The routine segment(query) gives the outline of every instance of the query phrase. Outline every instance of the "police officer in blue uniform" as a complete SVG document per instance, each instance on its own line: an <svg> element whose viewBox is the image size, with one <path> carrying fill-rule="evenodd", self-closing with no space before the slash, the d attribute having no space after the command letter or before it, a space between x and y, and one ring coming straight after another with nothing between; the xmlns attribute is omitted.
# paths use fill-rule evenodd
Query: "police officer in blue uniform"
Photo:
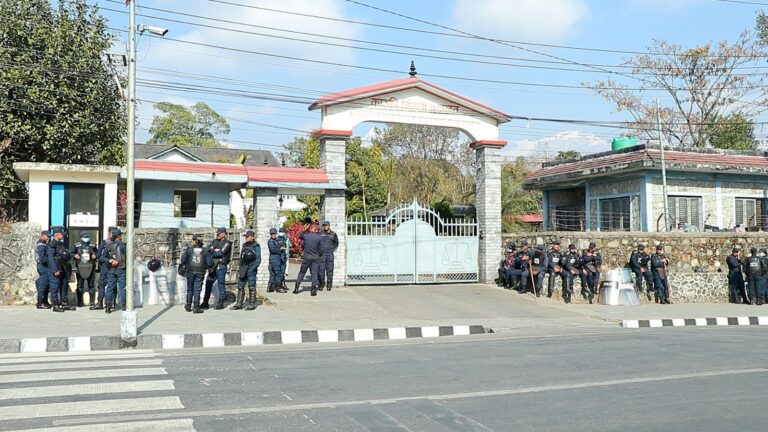
<svg viewBox="0 0 768 432"><path fill-rule="evenodd" d="M562 272L561 273L564 279L563 294L564 303L571 303L574 294L573 285L575 277L580 273L580 269L578 266L581 259L575 244L572 243L568 245L568 251L562 256L561 261Z"/></svg>
<svg viewBox="0 0 768 432"><path fill-rule="evenodd" d="M285 227L281 227L278 231L278 239L284 243L285 247L284 253L282 257L280 275L281 273L280 286L281 290L277 291L283 293L288 291L285 281L286 276L287 276L289 260L290 252L292 245L290 238L287 234Z"/></svg>
<svg viewBox="0 0 768 432"><path fill-rule="evenodd" d="M321 254L319 268L319 290L323 290L324 286L330 292L332 288L334 269L334 254L339 244L337 234L331 230L329 221L323 221L320 235L321 239L320 244L320 252Z"/></svg>
<svg viewBox="0 0 768 432"><path fill-rule="evenodd" d="M71 258L68 249L63 245L64 235L63 227L53 227L53 237L49 241L47 249L50 294L51 298L52 310L55 312L63 312L66 310L75 310L73 308L63 305L62 296L67 294L63 292L66 275L65 265Z"/></svg>
<svg viewBox="0 0 768 432"><path fill-rule="evenodd" d="M114 228L112 232L110 244L105 249L109 270L106 291L106 303L105 312L109 314L117 308L115 297L117 293L120 299L121 307L124 311L126 298L126 263L128 258L126 252L126 246L122 239L123 232L118 228Z"/></svg>
<svg viewBox="0 0 768 432"><path fill-rule="evenodd" d="M750 251L751 255L745 260L744 271L747 277L748 295L749 304L755 305L757 301L758 295L761 290L759 281L763 280L765 275L765 271L763 268L762 260L758 254L758 249L753 247Z"/></svg>
<svg viewBox="0 0 768 432"><path fill-rule="evenodd" d="M217 303L214 308L217 310L224 309L224 304L226 297L225 280L229 263L231 259L232 246L232 242L226 238L226 228L220 226L216 231L216 238L212 241L208 247L209 251L213 260L213 265L208 274L205 285L205 291L201 308L206 310L210 307L209 302L214 281L216 282L219 294Z"/></svg>
<svg viewBox="0 0 768 432"><path fill-rule="evenodd" d="M594 298L598 293L601 266L602 262L602 256L596 248L596 244L593 242L589 244L587 249L583 251L581 258L581 263L582 283L586 282L586 287L582 285L582 295L586 292L589 303L592 304Z"/></svg>
<svg viewBox="0 0 768 432"><path fill-rule="evenodd" d="M73 246L70 252L73 256L75 267L77 283L77 288L76 292L77 296L78 307L85 307L83 300L86 283L89 296L89 306L95 306L95 288L94 283L97 252L96 248L90 242L90 234L86 231L82 231L80 235L80 241Z"/></svg>
<svg viewBox="0 0 768 432"><path fill-rule="evenodd" d="M498 270L499 280L498 286L508 289L513 288L513 280L511 271L514 270L515 262L516 247L513 242L508 243L506 252Z"/></svg>
<svg viewBox="0 0 768 432"><path fill-rule="evenodd" d="M229 309L234 310L239 310L243 309L244 295L245 286L247 281L248 287L248 304L244 310L254 310L256 307L256 277L259 266L261 262L261 249L259 243L255 241L255 232L249 229L245 234L245 241L242 245L240 259L238 277L238 289L236 303ZM274 228L269 232L277 232Z"/></svg>
<svg viewBox="0 0 768 432"><path fill-rule="evenodd" d="M520 250L517 251L515 258L515 269L512 275L518 284L516 289L521 294L525 293L527 289L527 282L524 281L522 276L524 271L529 268L529 262L533 255L529 248L528 242L523 240L520 244Z"/></svg>
<svg viewBox="0 0 768 432"><path fill-rule="evenodd" d="M41 232L39 239L35 247L35 251L36 267L38 275L38 279L36 280L37 298L36 309L50 309L51 305L48 300L48 296L50 288L47 251L49 238L49 231L46 230Z"/></svg>
<svg viewBox="0 0 768 432"><path fill-rule="evenodd" d="M206 269L212 265L212 260L209 251L203 247L203 243L202 238L194 235L189 246L184 250L180 259L178 273L186 278L187 284L185 311L197 314L204 313L200 306L200 298Z"/></svg>
<svg viewBox="0 0 768 432"><path fill-rule="evenodd" d="M523 270L521 277L522 293L528 292L527 291L528 284L533 282L532 291L536 297L540 297L543 286L543 279L549 264L548 263L547 255L546 255L542 246L537 246L531 258L527 262L528 267Z"/></svg>
<svg viewBox="0 0 768 432"><path fill-rule="evenodd" d="M671 304L669 300L669 291L667 267L669 262L663 253L663 245L656 245L656 253L651 256L651 269L653 273L656 292L656 296L658 300L659 304Z"/></svg>
<svg viewBox="0 0 768 432"><path fill-rule="evenodd" d="M320 244L321 238L318 232L318 228L316 224L311 224L306 231L302 232L300 236L303 249L302 263L299 271L293 292L295 294L300 294L300 286L303 280L307 270L311 271L312 282L311 289L311 295L316 296L319 283L319 267L321 255L320 250Z"/></svg>
<svg viewBox="0 0 768 432"><path fill-rule="evenodd" d="M635 278L635 289L639 296L644 292L643 285L643 281L645 281L645 287L647 298L650 302L651 296L651 292L654 286L650 268L649 269L650 256L646 251L645 245L639 244L637 250L630 255L629 264L631 270L634 274Z"/></svg>
<svg viewBox="0 0 768 432"><path fill-rule="evenodd" d="M107 230L108 234L105 239L102 240L97 251L97 258L99 265L99 278L97 286L98 292L98 299L95 305L88 308L91 310L100 310L104 308L105 290L107 284L109 264L108 263L108 259L105 253L105 249L111 242L111 235L115 227L110 226Z"/></svg>
<svg viewBox="0 0 768 432"><path fill-rule="evenodd" d="M733 248L731 255L727 257L726 262L728 269L729 297L730 303L740 303L742 299L745 303L749 301L746 290L743 277L742 270L744 264L740 257L740 248Z"/></svg>
<svg viewBox="0 0 768 432"><path fill-rule="evenodd" d="M547 252L548 266L547 270L548 278L548 284L547 297L551 298L553 294L555 281L557 279L561 279L562 286L563 290L566 282L562 270L561 261L563 254L560 250L561 241L555 240L551 244L551 249Z"/></svg>
<svg viewBox="0 0 768 432"><path fill-rule="evenodd" d="M275 292L284 293L288 291L283 287L285 254L286 245L283 239L278 236L278 231L273 228L270 231L270 239L268 240L269 262L269 270L270 276L268 284L267 292Z"/></svg>

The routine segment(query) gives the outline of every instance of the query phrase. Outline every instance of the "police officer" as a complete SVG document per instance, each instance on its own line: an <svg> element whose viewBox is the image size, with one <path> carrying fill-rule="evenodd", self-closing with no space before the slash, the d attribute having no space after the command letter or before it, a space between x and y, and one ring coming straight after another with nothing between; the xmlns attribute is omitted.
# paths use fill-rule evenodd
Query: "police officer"
<svg viewBox="0 0 768 432"><path fill-rule="evenodd" d="M282 286L284 278L284 270L285 244L282 238L279 237L276 229L272 228L270 231L270 238L268 242L269 260L269 267L270 277L267 291L283 293L288 292Z"/></svg>
<svg viewBox="0 0 768 432"><path fill-rule="evenodd" d="M281 263L282 265L280 273L281 275L281 284L280 284L282 291L278 292L287 292L287 288L285 280L288 274L288 268L290 255L290 251L292 247L292 243L289 236L287 234L285 228L281 227L278 231L278 238L284 242L285 248Z"/></svg>
<svg viewBox="0 0 768 432"><path fill-rule="evenodd" d="M574 292L573 287L574 277L580 274L580 269L578 266L581 259L575 244L572 243L568 245L568 252L561 257L561 267L562 269L561 274L563 278L563 298L565 303L571 303Z"/></svg>
<svg viewBox="0 0 768 432"><path fill-rule="evenodd" d="M523 240L520 244L520 250L517 251L515 258L515 270L512 277L517 283L517 291L522 294L527 291L527 281L523 277L523 272L529 268L529 262L533 255L529 248L528 242Z"/></svg>
<svg viewBox="0 0 768 432"><path fill-rule="evenodd" d="M179 268L179 274L186 278L187 285L185 311L197 314L204 313L200 306L200 297L206 270L212 263L212 259L207 249L204 248L202 238L197 235L193 235L190 245L184 250L180 259Z"/></svg>
<svg viewBox="0 0 768 432"><path fill-rule="evenodd" d="M586 250L583 251L581 259L581 271L584 276L582 279L582 284L586 281L586 288L582 285L582 296L586 290L588 302L592 305L594 297L598 292L597 291L599 286L600 272L602 261L602 256L596 248L596 244L592 241Z"/></svg>
<svg viewBox="0 0 768 432"><path fill-rule="evenodd" d="M528 292L528 284L533 282L532 292L538 297L540 297L543 286L543 279L548 267L548 262L546 254L542 246L537 246L533 254L527 261L528 268L524 269L521 276L522 293Z"/></svg>
<svg viewBox="0 0 768 432"><path fill-rule="evenodd" d="M117 307L115 297L118 296L120 300L120 308L124 310L126 306L126 263L128 258L126 252L126 246L122 240L123 232L118 228L113 228L110 243L105 249L105 254L107 259L108 267L106 294L106 302L105 313L112 313Z"/></svg>
<svg viewBox="0 0 768 432"><path fill-rule="evenodd" d="M656 245L656 253L651 256L651 268L654 278L654 284L656 291L656 296L659 304L671 304L669 300L669 291L667 267L669 262L663 253L663 245Z"/></svg>
<svg viewBox="0 0 768 432"><path fill-rule="evenodd" d="M638 294L639 295L643 293L643 281L645 281L645 287L647 291L647 297L650 302L651 297L651 293L653 286L653 280L649 266L650 256L647 254L645 245L639 244L636 250L631 253L629 260L629 266L635 277L635 289Z"/></svg>
<svg viewBox="0 0 768 432"><path fill-rule="evenodd" d="M565 287L565 279L562 272L561 261L563 254L560 250L560 241L556 240L551 243L551 249L547 252L548 266L547 270L548 278L548 286L547 297L551 298L553 294L555 280L559 277L562 281L562 286Z"/></svg>
<svg viewBox="0 0 768 432"><path fill-rule="evenodd" d="M63 305L62 296L66 295L64 290L64 286L66 275L65 264L70 261L71 256L63 243L64 236L62 227L53 227L53 238L50 239L47 248L47 253L49 277L49 282L52 310L55 312L63 312L66 310L74 310L74 308Z"/></svg>
<svg viewBox="0 0 768 432"><path fill-rule="evenodd" d="M253 311L256 307L256 276L261 260L261 251L259 243L255 241L255 234L251 229L245 232L245 241L241 247L241 251L238 276L238 290L235 304L229 309L234 310L243 309L244 295L245 286L247 281L248 287L248 304L244 309ZM273 227L269 232L276 231Z"/></svg>
<svg viewBox="0 0 768 432"><path fill-rule="evenodd" d="M77 296L78 307L84 307L83 297L86 283L89 295L89 306L95 306L95 288L94 283L97 252L96 248L90 242L90 234L86 231L82 231L80 235L80 241L74 245L70 252L73 256L75 265L77 284L77 288L76 292Z"/></svg>
<svg viewBox="0 0 768 432"><path fill-rule="evenodd" d="M205 285L205 292L201 306L202 309L208 309L212 289L214 281L217 283L218 291L219 292L218 301L214 308L217 310L224 309L224 302L226 297L225 282L228 265L231 259L232 246L232 242L226 238L226 228L220 226L216 231L216 237L208 247L210 253L213 260L213 265L208 274Z"/></svg>
<svg viewBox="0 0 768 432"><path fill-rule="evenodd" d="M763 260L759 257L757 248L752 247L750 251L751 255L745 260L744 267L744 271L747 277L748 285L748 303L754 305L756 302L758 295L758 291L762 291L758 287L758 279L763 280L765 275L765 271L762 264Z"/></svg>
<svg viewBox="0 0 768 432"><path fill-rule="evenodd" d="M768 256L766 256L766 248L761 248L758 255L760 258L762 273L762 275L756 278L757 286L757 293L756 304L761 305L765 304L766 300L768 300Z"/></svg>
<svg viewBox="0 0 768 432"><path fill-rule="evenodd" d="M511 241L507 246L506 252L498 270L499 278L498 286L503 287L506 289L510 289L513 285L513 280L511 272L515 266L516 245Z"/></svg>
<svg viewBox="0 0 768 432"><path fill-rule="evenodd" d="M749 302L744 284L744 280L742 272L743 264L742 260L740 258L740 248L733 248L732 253L726 260L728 270L729 298L731 303L741 303L740 299L745 302Z"/></svg>
<svg viewBox="0 0 768 432"><path fill-rule="evenodd" d="M339 243L337 234L331 230L329 221L323 221L322 226L322 231L320 232L321 240L320 247L321 255L319 269L320 282L319 289L322 290L324 286L329 291L331 291L333 283L334 265L334 255Z"/></svg>
<svg viewBox="0 0 768 432"><path fill-rule="evenodd" d="M111 235L115 227L110 226L107 230L108 234L105 239L102 240L97 251L97 258L99 265L99 279L97 284L98 296L96 304L88 309L92 310L100 310L104 308L105 290L108 278L109 261L105 253L105 249L111 242Z"/></svg>
<svg viewBox="0 0 768 432"><path fill-rule="evenodd" d="M321 256L320 249L321 238L318 232L319 230L317 224L311 224L306 231L301 233L300 237L303 249L302 263L299 271L293 292L295 294L300 294L300 286L303 280L307 270L311 271L312 282L311 289L311 295L316 296L319 283L319 268Z"/></svg>
<svg viewBox="0 0 768 432"><path fill-rule="evenodd" d="M37 297L36 309L49 309L52 307L48 300L48 296L50 289L47 250L49 238L49 231L46 230L41 232L41 233L35 247L35 252L36 266L38 277L36 281Z"/></svg>

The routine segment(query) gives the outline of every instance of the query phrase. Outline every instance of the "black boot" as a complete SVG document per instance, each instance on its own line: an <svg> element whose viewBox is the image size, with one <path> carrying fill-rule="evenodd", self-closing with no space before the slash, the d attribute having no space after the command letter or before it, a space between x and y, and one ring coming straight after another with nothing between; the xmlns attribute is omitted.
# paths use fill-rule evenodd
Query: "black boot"
<svg viewBox="0 0 768 432"><path fill-rule="evenodd" d="M52 306L52 311L57 312L65 312L66 309L62 306L60 302L57 302L56 304Z"/></svg>
<svg viewBox="0 0 768 432"><path fill-rule="evenodd" d="M232 307L231 305L230 310L239 310L243 309L244 293L244 287L238 287L238 289L236 298L236 302Z"/></svg>
<svg viewBox="0 0 768 432"><path fill-rule="evenodd" d="M297 283L293 291L293 294L298 294L300 293L300 289L299 289L300 287L298 283Z"/></svg>
<svg viewBox="0 0 768 432"><path fill-rule="evenodd" d="M331 291L332 287L332 283L330 282L329 282L326 287L327 291Z"/></svg>
<svg viewBox="0 0 768 432"><path fill-rule="evenodd" d="M83 301L84 295L82 292L79 292L75 295L77 295L77 307L85 307L84 300Z"/></svg>
<svg viewBox="0 0 768 432"><path fill-rule="evenodd" d="M113 310L114 306L115 305L111 302L107 302L105 309L105 313L107 314L111 314Z"/></svg>
<svg viewBox="0 0 768 432"><path fill-rule="evenodd" d="M50 309L51 307L47 302L40 300L37 301L36 308L39 309Z"/></svg>
<svg viewBox="0 0 768 432"><path fill-rule="evenodd" d="M275 285L271 283L269 283L267 288L267 292L274 292L275 290Z"/></svg>
<svg viewBox="0 0 768 432"><path fill-rule="evenodd" d="M312 287L311 292L311 296L315 296L317 295L317 291L316 287Z"/></svg>
<svg viewBox="0 0 768 432"><path fill-rule="evenodd" d="M225 308L224 299L222 299L218 301L214 307L214 310L221 310Z"/></svg>
<svg viewBox="0 0 768 432"><path fill-rule="evenodd" d="M104 309L103 302L104 304L104 299L102 298L100 298L97 303L89 308L91 310L100 310Z"/></svg>
<svg viewBox="0 0 768 432"><path fill-rule="evenodd" d="M288 291L288 289L284 282L275 290L279 293L287 293Z"/></svg>
<svg viewBox="0 0 768 432"><path fill-rule="evenodd" d="M186 312L190 312L192 311L192 307L191 303L186 303L184 307L184 308Z"/></svg>
<svg viewBox="0 0 768 432"><path fill-rule="evenodd" d="M256 308L256 287L254 286L249 286L248 295L248 304L245 308L245 310L255 310Z"/></svg>
<svg viewBox="0 0 768 432"><path fill-rule="evenodd" d="M203 308L202 310L202 305L196 303L192 311L193 314L200 314L204 312Z"/></svg>

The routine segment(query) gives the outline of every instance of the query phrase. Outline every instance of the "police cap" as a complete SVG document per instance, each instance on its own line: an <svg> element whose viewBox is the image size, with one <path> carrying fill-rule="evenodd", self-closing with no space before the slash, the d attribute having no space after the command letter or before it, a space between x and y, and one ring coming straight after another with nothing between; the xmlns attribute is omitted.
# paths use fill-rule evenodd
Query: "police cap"
<svg viewBox="0 0 768 432"><path fill-rule="evenodd" d="M754 247L753 246L750 250L750 251L753 255L757 253L758 249Z"/></svg>
<svg viewBox="0 0 768 432"><path fill-rule="evenodd" d="M216 234L226 233L226 231L227 231L225 227L218 227L216 230Z"/></svg>
<svg viewBox="0 0 768 432"><path fill-rule="evenodd" d="M664 245L660 244L656 246L656 250L663 250L663 246Z"/></svg>
<svg viewBox="0 0 768 432"><path fill-rule="evenodd" d="M572 243L568 245L568 248L571 249L576 249L576 245Z"/></svg>
<svg viewBox="0 0 768 432"><path fill-rule="evenodd" d="M550 243L553 245L559 245L562 243L558 240L554 240Z"/></svg>
<svg viewBox="0 0 768 432"><path fill-rule="evenodd" d="M275 228L271 228L269 232L270 236L272 234L277 234L277 229Z"/></svg>
<svg viewBox="0 0 768 432"><path fill-rule="evenodd" d="M589 249L595 249L597 245L595 244L597 243L591 242L590 241L588 248Z"/></svg>
<svg viewBox="0 0 768 432"><path fill-rule="evenodd" d="M325 226L330 226L330 222L326 220L322 222L322 225Z"/></svg>
<svg viewBox="0 0 768 432"><path fill-rule="evenodd" d="M111 233L114 235L118 235L118 236L123 234L123 233L120 228L116 227L114 227Z"/></svg>
<svg viewBox="0 0 768 432"><path fill-rule="evenodd" d="M639 244L638 246L638 250L645 250L645 245L643 244Z"/></svg>
<svg viewBox="0 0 768 432"><path fill-rule="evenodd" d="M287 230L283 227L279 228L278 232L281 233L285 233L286 231Z"/></svg>
<svg viewBox="0 0 768 432"><path fill-rule="evenodd" d="M63 234L64 232L64 228L60 226L56 226L54 227L53 227L52 231L54 234L58 233Z"/></svg>
<svg viewBox="0 0 768 432"><path fill-rule="evenodd" d="M245 233L245 237L255 237L255 234L253 230L247 230Z"/></svg>
<svg viewBox="0 0 768 432"><path fill-rule="evenodd" d="M42 232L41 230L41 235L49 236L50 232L47 230L43 230Z"/></svg>
<svg viewBox="0 0 768 432"><path fill-rule="evenodd" d="M80 235L81 239L83 237L89 237L90 235L91 234L87 231L81 231Z"/></svg>
<svg viewBox="0 0 768 432"><path fill-rule="evenodd" d="M528 246L528 242L524 240L524 242L523 240L520 244L521 247Z"/></svg>

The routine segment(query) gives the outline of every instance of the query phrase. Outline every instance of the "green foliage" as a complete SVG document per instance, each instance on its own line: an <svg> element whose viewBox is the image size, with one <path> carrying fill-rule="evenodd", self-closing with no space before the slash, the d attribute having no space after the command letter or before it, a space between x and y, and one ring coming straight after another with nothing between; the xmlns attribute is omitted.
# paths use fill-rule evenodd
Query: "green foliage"
<svg viewBox="0 0 768 432"><path fill-rule="evenodd" d="M756 147L756 142L754 138L754 126L751 120L741 114L736 113L718 118L715 123L707 126L707 132L709 135L709 141L713 148L735 150L754 150Z"/></svg>
<svg viewBox="0 0 768 432"><path fill-rule="evenodd" d="M0 0L0 128L0 196L18 198L26 196L24 184L13 174L12 163L21 161L82 164L121 164L125 129L125 108L110 66L102 61L102 55L113 45L105 21L96 8L81 0L61 1L55 9L48 0Z"/></svg>
<svg viewBox="0 0 768 432"><path fill-rule="evenodd" d="M346 179L347 189L347 210L348 214L362 213L365 218L369 210L383 208L386 204L386 190L383 178L384 162L383 155L379 147L375 146L369 147L363 147L360 137L355 137L349 140L347 147Z"/></svg>
<svg viewBox="0 0 768 432"><path fill-rule="evenodd" d="M154 108L162 113L155 116L149 131L152 137L148 140L148 144L155 144L185 146L216 147L221 147L220 141L230 133L230 127L226 119L220 115L205 103L199 102L190 107L166 102L154 104Z"/></svg>
<svg viewBox="0 0 768 432"><path fill-rule="evenodd" d="M555 157L554 158L555 161L563 161L573 159L578 159L581 155L581 153L577 151L573 150L568 150L564 151L559 151Z"/></svg>
<svg viewBox="0 0 768 432"><path fill-rule="evenodd" d="M529 228L528 225L517 220L517 216L527 214L536 214L542 212L542 197L540 192L527 190L523 188L523 183L527 175L530 171L523 158L518 158L513 164L507 164L502 167L502 228L503 232L512 232L523 231Z"/></svg>
<svg viewBox="0 0 768 432"><path fill-rule="evenodd" d="M291 142L284 145L286 152L286 164L294 166L302 166L310 168L319 168L320 148L319 141L314 138L296 137Z"/></svg>

